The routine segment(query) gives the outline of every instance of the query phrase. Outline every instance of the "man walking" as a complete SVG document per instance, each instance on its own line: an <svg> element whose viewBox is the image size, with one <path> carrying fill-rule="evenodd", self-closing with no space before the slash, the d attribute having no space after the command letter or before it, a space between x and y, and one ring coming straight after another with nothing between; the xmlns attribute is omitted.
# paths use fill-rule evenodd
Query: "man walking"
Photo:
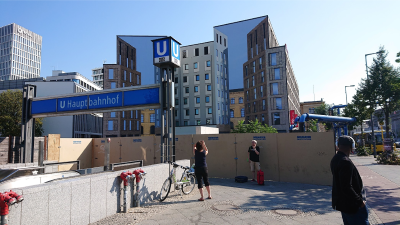
<svg viewBox="0 0 400 225"><path fill-rule="evenodd" d="M252 181L255 181L255 168L256 166L258 172L260 170L260 166L259 159L260 149L257 145L257 141L256 140L252 140L252 144L249 148L248 152L248 156L250 160L250 164L251 172L253 172L253 177Z"/></svg>
<svg viewBox="0 0 400 225"><path fill-rule="evenodd" d="M332 158L330 166L333 177L332 194L332 208L341 212L343 221L345 225L369 225L368 214L365 204L365 193L363 187L363 183L357 169L349 157L349 155L355 144L353 139L349 136L341 136L338 140L338 150L335 156Z"/></svg>

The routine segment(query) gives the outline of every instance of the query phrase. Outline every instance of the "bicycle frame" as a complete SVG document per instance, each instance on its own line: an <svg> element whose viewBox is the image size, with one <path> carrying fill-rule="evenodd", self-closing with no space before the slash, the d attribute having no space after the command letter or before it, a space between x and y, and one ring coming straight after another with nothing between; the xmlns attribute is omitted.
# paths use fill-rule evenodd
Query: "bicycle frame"
<svg viewBox="0 0 400 225"><path fill-rule="evenodd" d="M189 174L193 172L188 172L188 169L184 168L184 170L182 174L180 179L178 180L177 181L176 176L177 171L176 169L179 165L175 164L176 165L178 166L176 166L172 165L173 168L172 169L170 172L169 178L170 177L172 181L172 184L174 184L175 191L177 189L178 185L177 183L182 181L184 178L185 176L186 178L188 173ZM182 184L178 184L181 185L182 187Z"/></svg>

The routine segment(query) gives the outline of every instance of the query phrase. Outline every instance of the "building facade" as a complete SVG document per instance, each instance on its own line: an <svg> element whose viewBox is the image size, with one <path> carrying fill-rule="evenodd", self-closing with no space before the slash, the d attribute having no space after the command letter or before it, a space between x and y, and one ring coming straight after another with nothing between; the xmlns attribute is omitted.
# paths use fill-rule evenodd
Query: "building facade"
<svg viewBox="0 0 400 225"><path fill-rule="evenodd" d="M110 89L141 85L141 73L136 70L136 49L117 36L117 64L103 64L104 77L103 78L103 89ZM139 136L141 132L141 126L140 122L141 114L140 110L132 110L128 111L124 111L103 113L103 137L116 137Z"/></svg>
<svg viewBox="0 0 400 225"><path fill-rule="evenodd" d="M324 103L321 98L321 101L315 101L301 102L300 105L300 110L301 114L307 113L311 114L315 114L315 109L323 104L325 104Z"/></svg>
<svg viewBox="0 0 400 225"><path fill-rule="evenodd" d="M229 131L229 87L228 64L228 41L226 36L219 32L215 31L215 40L213 41L181 47L181 68L175 69L175 88L174 92L175 98L175 127L184 126L215 125L223 131ZM156 70L156 83L158 75Z"/></svg>
<svg viewBox="0 0 400 225"><path fill-rule="evenodd" d="M253 120L258 120L275 128L280 132L289 132L290 122L290 110L294 110L296 114L300 115L300 106L298 85L290 61L286 45L280 47L275 35L268 16L263 20L252 30L247 35L247 49L248 61L243 64L243 78L245 101L245 121Z"/></svg>
<svg viewBox="0 0 400 225"><path fill-rule="evenodd" d="M71 81L76 83L76 89L74 93L91 91L102 90L102 88L95 84L95 83L88 79L84 76L77 72L65 72L61 70L53 70L52 72L52 76L50 76L46 77L46 81L52 82L57 81L57 82L62 81Z"/></svg>
<svg viewBox="0 0 400 225"><path fill-rule="evenodd" d="M8 80L29 79L40 77L41 59L42 37L14 23L1 27L0 28L0 81Z"/></svg>
<svg viewBox="0 0 400 225"><path fill-rule="evenodd" d="M155 109L144 109L146 110L141 110L141 136L148 136L155 135L155 126L156 116Z"/></svg>
<svg viewBox="0 0 400 225"><path fill-rule="evenodd" d="M93 79L93 83L94 83L100 87L103 88L103 81L104 77L103 73L104 69L102 67L100 68L96 68L92 69L92 75L91 75Z"/></svg>
<svg viewBox="0 0 400 225"><path fill-rule="evenodd" d="M231 129L232 129L237 125L239 121L244 120L245 120L245 116L244 97L244 89L242 88L240 89L233 89L229 90L230 102L230 119Z"/></svg>

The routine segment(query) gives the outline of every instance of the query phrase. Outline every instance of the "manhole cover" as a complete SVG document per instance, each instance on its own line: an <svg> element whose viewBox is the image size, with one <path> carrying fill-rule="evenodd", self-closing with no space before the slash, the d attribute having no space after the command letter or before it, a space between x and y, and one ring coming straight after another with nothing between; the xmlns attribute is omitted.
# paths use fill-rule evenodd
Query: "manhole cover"
<svg viewBox="0 0 400 225"><path fill-rule="evenodd" d="M238 206L231 204L217 204L212 206L211 205L211 209L219 211L231 211L238 210L239 208Z"/></svg>
<svg viewBox="0 0 400 225"><path fill-rule="evenodd" d="M274 211L276 212L275 213L282 215L291 216L297 215L299 213L295 210L287 209L278 209Z"/></svg>

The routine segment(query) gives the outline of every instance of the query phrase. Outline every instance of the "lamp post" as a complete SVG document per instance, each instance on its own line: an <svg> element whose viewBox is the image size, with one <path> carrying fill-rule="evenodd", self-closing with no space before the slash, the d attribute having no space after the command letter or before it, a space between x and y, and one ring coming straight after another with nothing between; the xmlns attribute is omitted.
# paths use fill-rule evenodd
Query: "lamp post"
<svg viewBox="0 0 400 225"><path fill-rule="evenodd" d="M346 88L349 87L355 87L355 85L351 85L349 86L345 86L346 102L346 106L348 104L347 99L347 92Z"/></svg>
<svg viewBox="0 0 400 225"><path fill-rule="evenodd" d="M374 131L373 115L373 111L371 114L371 119L372 133L373 149L374 154L374 158L376 158L376 145ZM381 52L377 52L373 53L365 54L366 71L367 75L367 79L369 78L368 69L367 60L367 56L370 55L377 54ZM374 106L373 108L375 108ZM375 100L374 101L375 103Z"/></svg>

